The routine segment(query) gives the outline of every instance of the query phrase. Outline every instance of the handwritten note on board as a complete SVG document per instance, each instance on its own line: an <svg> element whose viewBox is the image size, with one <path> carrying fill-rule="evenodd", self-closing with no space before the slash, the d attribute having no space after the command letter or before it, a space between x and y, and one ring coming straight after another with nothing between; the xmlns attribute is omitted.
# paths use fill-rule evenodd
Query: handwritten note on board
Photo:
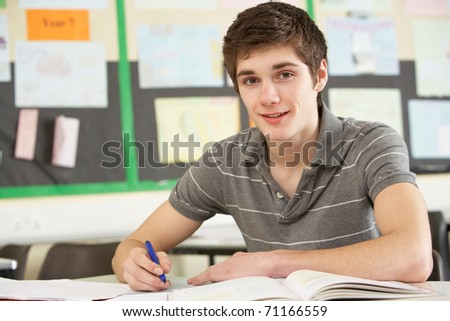
<svg viewBox="0 0 450 321"><path fill-rule="evenodd" d="M219 25L139 25L138 30L139 64L138 68L140 88L187 87L218 87L223 86L224 81L223 77L221 51L221 34Z"/></svg>
<svg viewBox="0 0 450 321"><path fill-rule="evenodd" d="M159 98L155 100L155 108L157 125L158 147L161 163L191 162L200 157L209 144L226 138L237 133L240 129L240 112L239 99L236 97L184 97L180 98Z"/></svg>
<svg viewBox="0 0 450 321"><path fill-rule="evenodd" d="M87 10L27 10L27 24L28 40L89 40L89 16Z"/></svg>
<svg viewBox="0 0 450 321"><path fill-rule="evenodd" d="M363 73L369 73L377 75L398 75L400 71L397 53L397 45L395 34L394 22L392 19L370 18L365 19L351 18L328 18L326 27L327 31L329 47L329 70L331 75L354 76Z"/></svg>
<svg viewBox="0 0 450 321"><path fill-rule="evenodd" d="M414 37L415 59L416 76L417 96L450 96L450 21L447 19L422 19L414 21L412 25Z"/></svg>
<svg viewBox="0 0 450 321"><path fill-rule="evenodd" d="M440 101L436 100L416 99L412 99L408 101L408 111L410 130L411 152L415 158L431 159L450 158L450 100L444 100Z"/></svg>
<svg viewBox="0 0 450 321"><path fill-rule="evenodd" d="M213 9L217 8L217 0L188 0L190 1L182 0L135 0L136 7L144 9Z"/></svg>
<svg viewBox="0 0 450 321"><path fill-rule="evenodd" d="M0 15L0 81L4 81L6 82L11 81L11 72L10 63L9 46L10 46L9 39L8 24L8 20L6 15Z"/></svg>
<svg viewBox="0 0 450 321"><path fill-rule="evenodd" d="M399 89L360 88L329 88L329 100L330 108L335 115L345 117L352 117L359 120L375 121L384 123L390 126L403 136L403 121L401 99L401 94Z"/></svg>
<svg viewBox="0 0 450 321"><path fill-rule="evenodd" d="M16 45L15 92L16 107L89 107L98 108L107 106L107 74L105 56L105 45L101 43L73 41L34 41L30 42L18 41Z"/></svg>
<svg viewBox="0 0 450 321"><path fill-rule="evenodd" d="M19 4L20 8L25 9L104 9L108 7L108 0L46 0L19 0Z"/></svg>

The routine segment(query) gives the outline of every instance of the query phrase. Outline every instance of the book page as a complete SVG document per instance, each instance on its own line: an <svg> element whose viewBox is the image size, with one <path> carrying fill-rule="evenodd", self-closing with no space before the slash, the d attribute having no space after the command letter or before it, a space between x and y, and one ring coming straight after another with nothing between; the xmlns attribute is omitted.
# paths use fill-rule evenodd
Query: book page
<svg viewBox="0 0 450 321"><path fill-rule="evenodd" d="M178 290L168 294L168 301L175 301L233 301L268 300L280 299L287 300L297 300L296 295L282 284L280 280L263 277L245 277L231 280Z"/></svg>
<svg viewBox="0 0 450 321"><path fill-rule="evenodd" d="M295 292L301 300L317 300L362 299L386 299L428 296L435 294L431 292L406 283L391 281L379 281L334 274L309 270L299 270L289 275L284 282L285 286Z"/></svg>

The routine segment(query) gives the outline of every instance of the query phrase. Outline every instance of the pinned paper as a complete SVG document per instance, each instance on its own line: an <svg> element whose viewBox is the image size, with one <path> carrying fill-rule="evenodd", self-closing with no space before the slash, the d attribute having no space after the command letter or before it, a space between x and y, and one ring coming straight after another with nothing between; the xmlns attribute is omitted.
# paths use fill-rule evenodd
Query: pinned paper
<svg viewBox="0 0 450 321"><path fill-rule="evenodd" d="M376 73L376 58L374 54L371 36L370 32L362 31L356 31L352 33L352 53L355 61L356 69L358 73Z"/></svg>
<svg viewBox="0 0 450 321"><path fill-rule="evenodd" d="M411 149L411 154L414 158L421 159L446 159L450 158L450 141L449 137L450 133L450 100L412 99L408 101L408 111L409 129Z"/></svg>
<svg viewBox="0 0 450 321"><path fill-rule="evenodd" d="M76 163L77 150L79 131L79 127L80 121L76 118L66 117L62 115L56 117L55 122L54 138L52 160L52 165L57 166L72 168L74 168Z"/></svg>
<svg viewBox="0 0 450 321"><path fill-rule="evenodd" d="M426 1L420 0L405 0L405 10L406 14L416 16L447 16L450 12L450 1L446 0L430 0Z"/></svg>
<svg viewBox="0 0 450 321"><path fill-rule="evenodd" d="M199 158L210 145L212 143L230 136L234 134L240 130L240 107L238 97L229 96L221 97L165 97L155 99L155 110L157 127L158 145L158 151L161 163L176 163L191 162Z"/></svg>
<svg viewBox="0 0 450 321"><path fill-rule="evenodd" d="M396 88L330 88L328 93L329 97L329 104L330 108L335 115L345 117L352 117L356 119L362 120L382 122L390 126L402 135L404 131L403 126L403 119L402 108L401 91Z"/></svg>
<svg viewBox="0 0 450 321"><path fill-rule="evenodd" d="M142 9L215 9L218 5L217 0L191 0L189 1L183 0L135 0L135 7Z"/></svg>
<svg viewBox="0 0 450 321"><path fill-rule="evenodd" d="M222 87L224 83L222 61L220 54L221 31L219 25L138 25L139 59L138 66L139 86L143 89L152 88L195 87Z"/></svg>
<svg viewBox="0 0 450 321"><path fill-rule="evenodd" d="M85 41L16 41L15 79L15 102L17 107L64 107L79 108L83 107L96 108L106 108L108 104L108 97L107 66L105 56L105 44L101 43Z"/></svg>
<svg viewBox="0 0 450 321"><path fill-rule="evenodd" d="M38 109L24 109L20 110L17 128L16 140L15 151L15 158L27 160L34 160L38 121Z"/></svg>
<svg viewBox="0 0 450 321"><path fill-rule="evenodd" d="M24 9L77 9L104 9L108 8L108 0L76 0L78 1L70 0L19 0L19 8Z"/></svg>
<svg viewBox="0 0 450 321"><path fill-rule="evenodd" d="M337 17L327 18L327 34L330 52L329 67L330 75L345 76L355 76L361 73L371 73L377 75L398 75L400 71L399 63L397 55L397 44L393 19L375 18L367 18L363 19L350 17L341 18Z"/></svg>
<svg viewBox="0 0 450 321"><path fill-rule="evenodd" d="M27 10L27 24L28 40L89 40L89 16L87 10Z"/></svg>
<svg viewBox="0 0 450 321"><path fill-rule="evenodd" d="M8 21L8 16L1 14L0 17L0 82L7 82L11 81L11 72L10 59L9 50L10 44L9 40Z"/></svg>
<svg viewBox="0 0 450 321"><path fill-rule="evenodd" d="M418 19L412 22L412 29L414 38L415 64L416 82L417 96L429 97L436 96L440 97L444 96L446 97L450 96L450 23L449 19L439 18L441 19Z"/></svg>

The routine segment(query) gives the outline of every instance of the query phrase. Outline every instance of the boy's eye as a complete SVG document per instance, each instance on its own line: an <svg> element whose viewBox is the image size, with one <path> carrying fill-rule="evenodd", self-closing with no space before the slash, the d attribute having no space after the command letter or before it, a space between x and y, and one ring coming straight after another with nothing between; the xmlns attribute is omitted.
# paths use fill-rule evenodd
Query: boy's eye
<svg viewBox="0 0 450 321"><path fill-rule="evenodd" d="M253 85L257 83L255 82L257 82L255 78L248 78L244 80L244 84L247 85Z"/></svg>
<svg viewBox="0 0 450 321"><path fill-rule="evenodd" d="M283 79L287 79L292 77L294 75L290 72L282 72L281 74L280 72L279 78Z"/></svg>

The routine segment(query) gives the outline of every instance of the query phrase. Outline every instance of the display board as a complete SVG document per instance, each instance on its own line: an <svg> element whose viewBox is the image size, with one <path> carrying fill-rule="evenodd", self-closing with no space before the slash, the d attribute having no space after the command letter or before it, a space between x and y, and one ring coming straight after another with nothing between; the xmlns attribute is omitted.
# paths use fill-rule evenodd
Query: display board
<svg viewBox="0 0 450 321"><path fill-rule="evenodd" d="M353 1L349 0L336 1L330 0L314 1L314 12L316 21L326 35L329 48L329 56L328 67L330 80L324 93L324 99L330 108L336 115L383 122L395 128L404 138L409 148L411 169L418 174L450 172L450 6L448 2L437 0L426 1L414 0Z"/></svg>
<svg viewBox="0 0 450 321"><path fill-rule="evenodd" d="M0 82L0 198L170 189L190 164L213 140L221 139L249 126L249 120L244 107L232 88L221 62L220 49L222 36L239 11L264 1L202 0L183 1L171 0L133 0L57 1L51 0L31 1L6 1L0 11ZM450 85L449 8L440 6L442 1L429 1L425 10L419 1L410 0L372 1L291 0L286 2L305 8L317 22L326 35L329 46L329 82L324 92L324 100L335 114L387 122L403 135L411 151L411 165L417 173L450 171L450 124L449 107ZM426 36L432 32L435 36L432 43Z"/></svg>
<svg viewBox="0 0 450 321"><path fill-rule="evenodd" d="M0 7L0 172L0 198L101 193L147 190L168 190L186 170L190 162L211 142L249 126L248 116L226 77L220 54L221 40L225 31L238 12L263 1L230 1L208 0L197 1L95 0L88 1L21 0L1 2ZM301 0L286 1L306 9L306 4ZM191 153L191 138L195 145L200 142L202 146ZM179 147L173 147L174 140L178 139ZM165 157L171 153L179 153L174 157Z"/></svg>

